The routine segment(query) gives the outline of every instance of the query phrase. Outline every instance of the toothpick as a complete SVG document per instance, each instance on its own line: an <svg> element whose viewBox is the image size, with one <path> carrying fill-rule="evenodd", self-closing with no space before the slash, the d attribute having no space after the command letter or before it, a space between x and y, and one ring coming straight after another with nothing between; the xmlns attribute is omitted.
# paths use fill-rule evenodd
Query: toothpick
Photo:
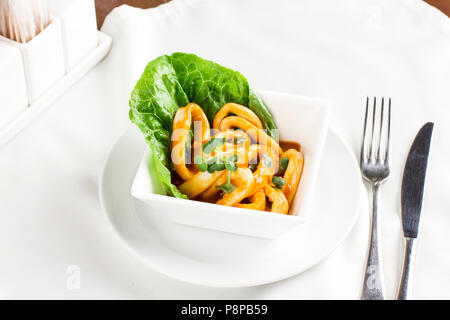
<svg viewBox="0 0 450 320"><path fill-rule="evenodd" d="M44 28L50 23L50 17L47 4L47 0L0 0L0 35L4 36L14 41L25 43L29 41L45 29Z"/></svg>

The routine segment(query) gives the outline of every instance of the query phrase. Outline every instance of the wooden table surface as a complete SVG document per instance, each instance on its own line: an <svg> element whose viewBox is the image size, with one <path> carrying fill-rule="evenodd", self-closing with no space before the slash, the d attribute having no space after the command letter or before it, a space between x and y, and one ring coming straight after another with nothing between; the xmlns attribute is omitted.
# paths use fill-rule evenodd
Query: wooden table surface
<svg viewBox="0 0 450 320"><path fill-rule="evenodd" d="M119 6L123 4L127 4L133 6L143 8L151 8L170 1L171 0L95 0L97 15L97 20L99 29L100 28L107 14L115 7ZM450 0L425 0L425 1L441 10L443 12L450 17Z"/></svg>

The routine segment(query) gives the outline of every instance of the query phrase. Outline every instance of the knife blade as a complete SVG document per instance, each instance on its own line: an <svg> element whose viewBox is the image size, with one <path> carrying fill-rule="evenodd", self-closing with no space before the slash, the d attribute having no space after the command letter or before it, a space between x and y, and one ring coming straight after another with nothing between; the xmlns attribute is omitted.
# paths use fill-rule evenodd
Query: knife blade
<svg viewBox="0 0 450 320"><path fill-rule="evenodd" d="M419 131L410 149L407 159L403 175L401 197L402 222L404 235L407 238L417 238L419 226L422 205L426 172L432 134L434 123L428 122Z"/></svg>
<svg viewBox="0 0 450 320"><path fill-rule="evenodd" d="M425 180L431 140L434 124L428 121L419 131L410 149L405 166L403 177L401 195L402 221L404 236L406 241L404 258L401 278L397 296L397 300L406 300L410 296L411 290L409 283L413 273L415 253L415 241L418 235L419 224L422 206Z"/></svg>

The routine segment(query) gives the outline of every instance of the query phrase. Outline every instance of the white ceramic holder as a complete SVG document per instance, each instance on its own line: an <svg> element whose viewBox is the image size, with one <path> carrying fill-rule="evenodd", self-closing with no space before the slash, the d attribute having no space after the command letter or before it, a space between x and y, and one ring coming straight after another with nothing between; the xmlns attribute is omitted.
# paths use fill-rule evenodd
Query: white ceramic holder
<svg viewBox="0 0 450 320"><path fill-rule="evenodd" d="M73 68L88 54L97 47L98 37L94 0L48 0L48 4L52 15L59 17L61 21L62 38L66 73Z"/></svg>
<svg viewBox="0 0 450 320"><path fill-rule="evenodd" d="M22 113L12 121L7 124L4 128L0 128L0 147L4 146L4 145L24 128L35 118L50 107L54 101L74 84L78 80L96 65L109 51L111 44L111 38L107 35L98 31L99 41L97 47L86 56L73 68L58 81L46 92L42 95Z"/></svg>
<svg viewBox="0 0 450 320"><path fill-rule="evenodd" d="M39 97L47 91L59 80L63 77L65 72L63 50L61 31L61 24L58 18L52 17L51 22L43 31L27 43L22 43L11 40L5 37L0 36L0 39L11 45L17 47L21 52L22 56L28 95L28 104L30 105L36 102Z"/></svg>
<svg viewBox="0 0 450 320"><path fill-rule="evenodd" d="M0 123L0 129L17 117L21 113L27 108L28 101L21 53L19 49L5 42L0 42Z"/></svg>

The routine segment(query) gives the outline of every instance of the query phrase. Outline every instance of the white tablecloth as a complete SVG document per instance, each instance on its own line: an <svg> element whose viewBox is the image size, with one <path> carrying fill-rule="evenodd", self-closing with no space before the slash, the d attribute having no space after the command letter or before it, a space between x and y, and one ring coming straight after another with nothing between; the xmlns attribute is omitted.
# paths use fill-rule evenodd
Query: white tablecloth
<svg viewBox="0 0 450 320"><path fill-rule="evenodd" d="M359 298L368 243L369 213L363 210L351 234L333 254L314 268L290 279L260 287L233 289L207 288L176 281L151 270L131 255L113 233L99 204L97 191L99 175L108 150L129 125L127 113L129 93L147 62L161 54L176 51L192 52L242 72L254 88L296 93L327 98L334 104L332 125L349 142L357 157L360 141L365 95L383 95L393 97L392 164L391 179L383 186L381 196L381 235L387 296L393 299L397 287L403 250L399 203L400 181L407 152L417 130L426 121L436 122L427 180L414 283L414 298L450 298L450 251L447 233L450 228L450 144L450 20L435 9L418 0L358 0L246 1L238 0L204 1L176 1L154 9L144 10L123 6L114 10L107 18L102 30L113 37L112 50L106 59L65 94L47 111L0 151L0 298L266 298L270 299L313 298ZM81 287L77 289L67 285L73 265L81 271Z"/></svg>

